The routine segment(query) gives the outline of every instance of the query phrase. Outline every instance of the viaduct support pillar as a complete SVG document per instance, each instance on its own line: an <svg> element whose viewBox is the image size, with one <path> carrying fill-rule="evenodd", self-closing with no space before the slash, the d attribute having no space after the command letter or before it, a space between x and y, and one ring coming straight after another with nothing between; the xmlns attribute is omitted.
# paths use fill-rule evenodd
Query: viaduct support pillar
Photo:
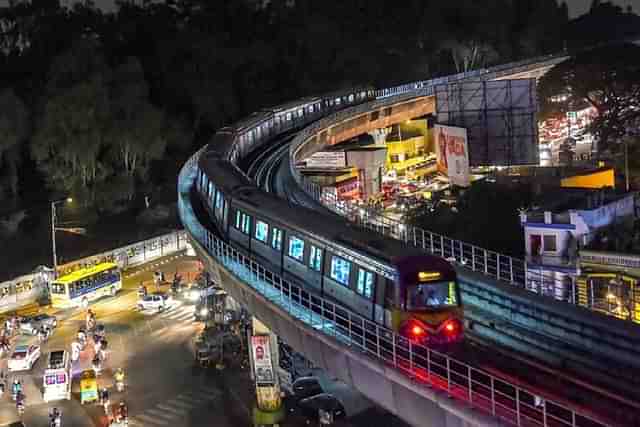
<svg viewBox="0 0 640 427"><path fill-rule="evenodd" d="M256 406L253 412L255 427L264 427L269 426L278 427L285 417L285 410L282 403L280 388L276 371L278 364L279 351L277 337L264 324L254 317L253 322L252 334L249 338L249 356L251 361L252 373L256 391Z"/></svg>

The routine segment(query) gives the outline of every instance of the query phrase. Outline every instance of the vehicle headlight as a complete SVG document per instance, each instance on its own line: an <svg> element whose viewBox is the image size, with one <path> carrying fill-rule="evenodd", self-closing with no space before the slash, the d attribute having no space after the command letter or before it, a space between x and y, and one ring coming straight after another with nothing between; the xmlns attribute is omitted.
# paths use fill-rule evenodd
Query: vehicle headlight
<svg viewBox="0 0 640 427"><path fill-rule="evenodd" d="M200 315L202 316L206 316L208 314L209 310L206 308L202 308L200 311Z"/></svg>
<svg viewBox="0 0 640 427"><path fill-rule="evenodd" d="M189 296L190 300L195 301L197 301L199 298L199 291L191 291L190 295Z"/></svg>

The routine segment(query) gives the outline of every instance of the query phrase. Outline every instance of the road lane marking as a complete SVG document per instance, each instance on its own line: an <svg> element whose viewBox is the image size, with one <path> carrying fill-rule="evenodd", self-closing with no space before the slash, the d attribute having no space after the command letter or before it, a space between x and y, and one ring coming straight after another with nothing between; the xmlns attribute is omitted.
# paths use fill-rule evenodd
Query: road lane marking
<svg viewBox="0 0 640 427"><path fill-rule="evenodd" d="M161 417L169 420L173 420L178 417L177 416L176 414L167 414L165 410L160 409L159 410L157 406L155 407L150 409L145 412L148 414L152 414L150 415ZM184 414L179 414L182 415Z"/></svg>
<svg viewBox="0 0 640 427"><path fill-rule="evenodd" d="M186 402L179 400L177 400L181 398L176 398L178 399L174 399L171 401L174 406L181 407L187 410L194 408L194 406L192 403Z"/></svg>
<svg viewBox="0 0 640 427"><path fill-rule="evenodd" d="M140 420L144 423L149 423L157 425L167 425L172 421L166 420L158 419L146 414L140 414L133 418L136 418Z"/></svg>
<svg viewBox="0 0 640 427"><path fill-rule="evenodd" d="M171 404L171 401L168 402L163 404L158 404L157 407L182 417L184 415L188 412L186 409L181 408L177 408L169 405L170 402Z"/></svg>

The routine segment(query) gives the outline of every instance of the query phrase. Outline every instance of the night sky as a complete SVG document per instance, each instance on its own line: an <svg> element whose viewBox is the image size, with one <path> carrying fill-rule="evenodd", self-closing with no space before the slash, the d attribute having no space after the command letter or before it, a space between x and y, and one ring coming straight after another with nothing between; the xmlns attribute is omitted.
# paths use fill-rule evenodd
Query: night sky
<svg viewBox="0 0 640 427"><path fill-rule="evenodd" d="M591 4L592 0L566 0L569 7L570 17L574 17L582 14L586 12ZM614 0L614 3L626 8L627 4L632 6L635 13L640 15L640 0ZM95 0L96 5L106 10L112 10L116 0ZM8 4L8 0L0 0L0 7ZM63 3L72 2L75 0L62 0Z"/></svg>

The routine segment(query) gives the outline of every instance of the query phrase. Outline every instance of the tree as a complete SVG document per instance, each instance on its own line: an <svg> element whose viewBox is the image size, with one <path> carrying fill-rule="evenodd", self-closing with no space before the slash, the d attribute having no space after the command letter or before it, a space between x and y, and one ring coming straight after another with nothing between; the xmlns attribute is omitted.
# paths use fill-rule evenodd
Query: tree
<svg viewBox="0 0 640 427"><path fill-rule="evenodd" d="M514 256L521 256L524 248L522 229L519 220L518 209L529 205L531 201L531 195L528 188L513 188L501 185L483 182L475 184L458 197L457 205L453 208L438 202L434 208L429 205L421 206L409 212L408 217L410 223L416 226L502 253Z"/></svg>
<svg viewBox="0 0 640 427"><path fill-rule="evenodd" d="M31 149L32 156L40 170L44 172L51 187L57 191L70 192L77 186L85 190L109 175L108 166L99 157L106 144L106 136L111 125L107 90L104 80L98 75L90 80L76 85L57 95L52 96L45 104L44 112L33 139Z"/></svg>
<svg viewBox="0 0 640 427"><path fill-rule="evenodd" d="M539 80L538 92L541 103L541 118L564 114L568 111L590 105L597 110L598 116L592 125L592 130L598 137L600 151L612 148L612 144L625 133L627 127L640 118L640 80L640 47L630 44L618 44L584 51L557 65Z"/></svg>
<svg viewBox="0 0 640 427"><path fill-rule="evenodd" d="M19 153L22 144L25 140L28 134L29 126L29 115L26 107L20 98L10 89L5 89L0 94L0 171L5 164L6 168L5 177L7 181L8 193L13 196L17 195L18 190L17 167L20 157Z"/></svg>
<svg viewBox="0 0 640 427"><path fill-rule="evenodd" d="M495 49L487 43L472 39L463 41L453 40L446 41L443 45L443 48L449 50L457 72L467 72L479 68L484 67L490 62L496 59L498 55Z"/></svg>
<svg viewBox="0 0 640 427"><path fill-rule="evenodd" d="M137 59L129 57L126 62L115 70L111 90L111 111L113 115L113 126L111 127L110 142L118 164L115 169L130 177L136 176L144 181L152 160L161 158L165 151L167 141L164 135L165 120L164 114L148 102L149 92L141 65Z"/></svg>

